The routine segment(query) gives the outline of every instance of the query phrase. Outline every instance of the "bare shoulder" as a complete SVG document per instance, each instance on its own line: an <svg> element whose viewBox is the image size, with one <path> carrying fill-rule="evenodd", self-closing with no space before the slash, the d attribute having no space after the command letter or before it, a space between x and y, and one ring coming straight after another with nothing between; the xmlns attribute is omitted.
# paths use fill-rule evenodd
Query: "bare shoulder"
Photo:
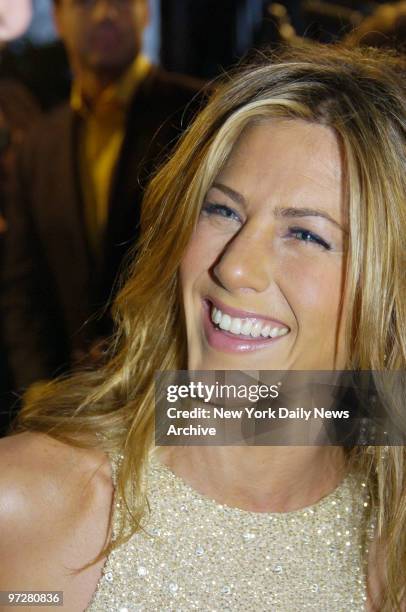
<svg viewBox="0 0 406 612"><path fill-rule="evenodd" d="M51 438L44 434L27 432L0 440L0 567L0 590L22 589L27 590L64 590L68 610L83 610L96 587L103 561L81 572L75 571L93 559L100 551L108 539L113 493L110 464L107 457L102 451L76 448Z"/></svg>
<svg viewBox="0 0 406 612"><path fill-rule="evenodd" d="M67 513L71 516L72 511L80 512L81 506L77 503L100 492L103 488L112 493L112 488L109 462L105 454L98 450L77 448L66 444L40 433L28 432L0 439L0 460L2 467L0 474L0 503L4 513L8 511L22 519L25 513L34 511L33 501L37 510L41 509L42 516L53 516L56 510Z"/></svg>

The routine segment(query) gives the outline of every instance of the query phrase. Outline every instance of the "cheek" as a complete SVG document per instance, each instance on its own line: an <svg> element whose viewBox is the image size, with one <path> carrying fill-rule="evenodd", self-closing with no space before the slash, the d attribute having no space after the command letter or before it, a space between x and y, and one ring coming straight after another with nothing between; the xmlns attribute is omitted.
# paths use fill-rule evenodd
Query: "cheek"
<svg viewBox="0 0 406 612"><path fill-rule="evenodd" d="M126 20L121 20L117 25L123 38L124 38L126 43L132 42L134 44L140 40L141 34L138 25L135 24L131 16Z"/></svg>
<svg viewBox="0 0 406 612"><path fill-rule="evenodd" d="M75 24L70 25L65 41L67 45L71 50L75 51L84 52L88 52L87 49L91 47L91 38L89 29L83 24Z"/></svg>
<svg viewBox="0 0 406 612"><path fill-rule="evenodd" d="M225 247L226 242L224 236L220 236L204 223L199 223L193 235L185 252L180 268L182 286L188 286L192 285L194 281L203 276L209 274L216 261Z"/></svg>
<svg viewBox="0 0 406 612"><path fill-rule="evenodd" d="M147 4L144 2L140 3L136 3L135 7L134 7L132 15L129 16L129 19L132 20L134 32L135 30L140 37L143 32L144 28L148 26L148 11Z"/></svg>
<svg viewBox="0 0 406 612"><path fill-rule="evenodd" d="M285 266L281 276L284 284L284 293L296 317L301 334L314 336L314 331L323 328L329 331L335 331L339 323L342 304L343 286L343 276L342 263L337 261L325 262L323 266L318 262L301 260L300 269L292 262Z"/></svg>
<svg viewBox="0 0 406 612"><path fill-rule="evenodd" d="M190 295L190 291L196 279L200 274L200 265L201 260L199 256L199 246L194 236L193 236L184 254L180 267L180 281L184 300L186 306Z"/></svg>

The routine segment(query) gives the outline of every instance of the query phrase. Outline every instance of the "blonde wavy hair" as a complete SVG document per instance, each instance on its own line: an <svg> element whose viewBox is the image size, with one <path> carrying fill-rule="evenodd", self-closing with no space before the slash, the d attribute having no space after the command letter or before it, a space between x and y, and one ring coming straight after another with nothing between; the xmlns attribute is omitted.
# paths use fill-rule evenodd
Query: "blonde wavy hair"
<svg viewBox="0 0 406 612"><path fill-rule="evenodd" d="M186 336L178 279L179 266L198 218L204 196L227 159L239 135L249 123L274 118L299 119L333 127L342 144L346 167L350 227L347 280L353 315L348 324L348 369L383 370L406 370L406 171L405 156L406 112L406 74L404 62L397 56L368 49L350 50L337 47L314 47L301 50L286 50L270 57L263 57L219 82L208 104L185 133L169 161L154 175L145 195L142 214L142 231L136 255L112 308L116 324L108 362L97 370L78 373L70 378L50 383L37 398L27 401L17 419L13 431L41 431L70 444L88 448L97 446L109 453L121 452L124 458L118 475L117 492L123 498L126 510L117 538L103 549L95 561L101 559L137 531L147 506L146 485L147 455L154 443L154 376L156 371L187 369ZM348 468L359 472L369 485L378 539L384 549L386 582L382 611L400 610L406 572L406 456L404 447L355 447L347 450ZM405 389L401 385L392 389L393 408L403 416Z"/></svg>

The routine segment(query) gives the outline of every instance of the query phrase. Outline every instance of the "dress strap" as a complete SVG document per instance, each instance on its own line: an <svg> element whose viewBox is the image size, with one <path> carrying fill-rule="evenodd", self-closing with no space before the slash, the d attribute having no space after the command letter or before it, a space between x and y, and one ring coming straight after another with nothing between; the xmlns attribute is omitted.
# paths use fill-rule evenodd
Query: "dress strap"
<svg viewBox="0 0 406 612"><path fill-rule="evenodd" d="M117 488L118 474L123 457L120 453L116 451L116 452L107 453L109 458L111 468L112 480L114 488L115 489Z"/></svg>
<svg viewBox="0 0 406 612"><path fill-rule="evenodd" d="M112 536L113 540L116 539L122 519L122 505L118 493L117 486L119 469L123 458L123 455L116 451L117 452L106 452L110 462L112 481L114 489L113 498L111 519L112 531Z"/></svg>

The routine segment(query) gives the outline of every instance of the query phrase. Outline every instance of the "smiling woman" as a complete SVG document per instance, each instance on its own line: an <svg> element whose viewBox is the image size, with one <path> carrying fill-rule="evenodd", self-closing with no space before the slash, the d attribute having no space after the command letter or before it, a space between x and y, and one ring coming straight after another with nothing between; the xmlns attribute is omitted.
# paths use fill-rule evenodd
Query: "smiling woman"
<svg viewBox="0 0 406 612"><path fill-rule="evenodd" d="M194 235L188 246L181 265L181 278L188 336L188 366L190 370L229 369L314 369L344 369L346 365L345 344L345 321L348 317L348 305L343 300L347 207L342 187L342 160L338 137L331 128L301 120L270 119L245 127L226 163L207 194Z"/></svg>
<svg viewBox="0 0 406 612"><path fill-rule="evenodd" d="M24 406L11 436L0 442L0 462L10 467L0 475L1 555L8 556L0 571L0 590L19 588L64 590L68 610L274 610L278 612L316 610L392 611L405 609L406 539L405 447L355 446L194 446L154 447L154 373L164 370L370 370L380 373L406 370L406 206L405 150L406 100L404 60L373 51L315 47L274 56L226 78L181 141L173 156L152 180L144 200L139 254L115 303L117 332L111 343L110 360L103 368L54 383ZM386 405L404 414L405 385L398 378L388 391L376 385Z"/></svg>

